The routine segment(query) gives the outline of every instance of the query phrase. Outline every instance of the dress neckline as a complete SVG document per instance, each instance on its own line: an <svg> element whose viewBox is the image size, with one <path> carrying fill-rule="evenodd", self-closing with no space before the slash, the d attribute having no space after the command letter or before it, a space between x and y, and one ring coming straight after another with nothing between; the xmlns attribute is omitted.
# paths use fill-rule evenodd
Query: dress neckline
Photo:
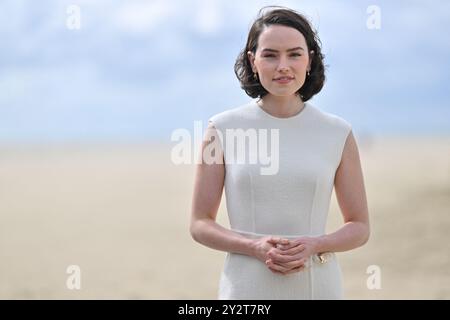
<svg viewBox="0 0 450 320"><path fill-rule="evenodd" d="M277 117L270 114L266 111L258 104L256 100L253 103L255 107L259 110L259 112L269 118L279 121L288 121L296 119L303 117L306 111L310 109L311 105L307 102L304 102L304 107L297 113L296 114L289 117Z"/></svg>

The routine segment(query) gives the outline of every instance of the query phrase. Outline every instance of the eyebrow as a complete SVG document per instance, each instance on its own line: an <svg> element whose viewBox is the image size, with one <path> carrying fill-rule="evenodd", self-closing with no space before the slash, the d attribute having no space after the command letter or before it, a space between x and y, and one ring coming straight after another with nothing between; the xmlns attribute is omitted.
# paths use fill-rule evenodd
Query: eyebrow
<svg viewBox="0 0 450 320"><path fill-rule="evenodd" d="M303 51L305 50L301 47L294 47L296 48L287 49L286 51L288 52L298 50L303 50ZM278 50L273 49L269 48L265 48L261 51L263 52L267 51L272 52L278 52Z"/></svg>

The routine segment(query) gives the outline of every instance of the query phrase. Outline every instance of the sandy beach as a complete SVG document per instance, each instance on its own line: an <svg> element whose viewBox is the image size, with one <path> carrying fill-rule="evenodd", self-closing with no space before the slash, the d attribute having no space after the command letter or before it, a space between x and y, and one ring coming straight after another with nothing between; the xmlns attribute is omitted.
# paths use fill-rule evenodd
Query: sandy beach
<svg viewBox="0 0 450 320"><path fill-rule="evenodd" d="M170 159L171 144L144 143L124 145L111 144L26 146L14 145L0 147L0 299L215 299L225 253L203 247L191 239L188 230L195 165L174 165ZM447 247L450 239L450 137L434 138L408 136L359 138L359 144L369 205L372 231L370 240L365 246L352 251L337 254L343 271L346 299L450 299L450 254ZM82 288L70 290L66 284L69 274L65 272L70 265L80 266ZM343 221L333 192L327 231L335 230ZM368 289L368 266L378 266L381 273L381 289ZM218 221L227 227L225 199L223 195Z"/></svg>

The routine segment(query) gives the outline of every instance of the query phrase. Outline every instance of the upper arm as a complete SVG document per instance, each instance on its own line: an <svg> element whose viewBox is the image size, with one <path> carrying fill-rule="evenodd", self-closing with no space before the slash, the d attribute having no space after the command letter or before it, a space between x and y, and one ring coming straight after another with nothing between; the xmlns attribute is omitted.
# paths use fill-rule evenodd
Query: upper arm
<svg viewBox="0 0 450 320"><path fill-rule="evenodd" d="M210 123L202 143L201 152L198 156L199 161L197 161L193 194L191 216L191 224L197 220L206 218L215 220L222 196L225 174L225 168L223 158L223 153L216 130L212 124ZM214 159L219 160L212 163L207 161L206 156L211 155L213 150Z"/></svg>
<svg viewBox="0 0 450 320"><path fill-rule="evenodd" d="M334 182L337 201L341 209L343 216L345 222L352 221L362 222L368 224L369 223L368 210L365 188L358 147L352 131L348 135L345 143L340 165L337 169Z"/></svg>

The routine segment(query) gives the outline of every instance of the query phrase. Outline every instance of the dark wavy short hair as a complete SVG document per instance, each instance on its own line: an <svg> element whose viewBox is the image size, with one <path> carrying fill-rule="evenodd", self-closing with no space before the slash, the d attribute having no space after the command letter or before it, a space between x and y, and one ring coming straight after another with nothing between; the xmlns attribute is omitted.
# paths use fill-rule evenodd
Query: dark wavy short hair
<svg viewBox="0 0 450 320"><path fill-rule="evenodd" d="M260 35L265 28L271 25L281 25L291 27L296 29L305 37L309 55L311 55L310 51L314 50L312 57L310 75L306 77L304 85L296 92L301 96L303 101L309 100L316 94L320 92L325 82L325 72L324 57L321 51L321 42L316 32L312 27L308 20L301 14L291 9L278 6L268 6L271 8L275 7L280 9L274 9L265 13L261 12L268 7L264 7L259 11L258 16L251 27L248 35L246 47L239 53L234 66L234 71L241 85L241 87L251 98L264 97L268 92L260 83L259 78L255 79L247 53L249 50L255 54L258 46L258 40Z"/></svg>

